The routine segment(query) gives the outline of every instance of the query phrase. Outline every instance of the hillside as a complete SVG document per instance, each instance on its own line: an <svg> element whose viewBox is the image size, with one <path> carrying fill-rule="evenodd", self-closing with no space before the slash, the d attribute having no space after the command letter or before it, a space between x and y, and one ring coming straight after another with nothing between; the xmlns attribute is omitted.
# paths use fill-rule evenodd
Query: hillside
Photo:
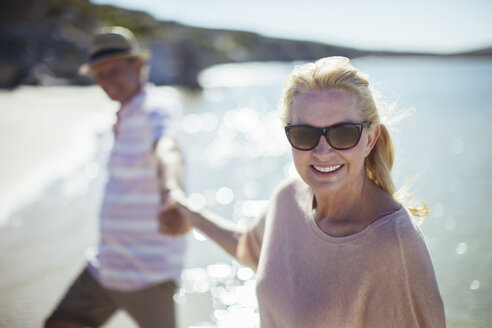
<svg viewBox="0 0 492 328"><path fill-rule="evenodd" d="M360 50L312 42L287 40L265 37L258 34L238 31L205 29L186 26L170 21L159 21L144 12L127 10L108 5L95 5L86 0L8 0L2 6L0 13L0 88L12 88L22 84L48 85L57 84L90 84L91 80L77 74L78 67L84 62L92 33L96 28L107 25L119 25L127 27L134 31L143 46L153 51L150 80L159 85L167 84L187 86L193 88L198 87L197 73L204 68L214 64L234 62L311 60L330 55L343 55L349 57L380 54L387 55L396 53Z"/></svg>

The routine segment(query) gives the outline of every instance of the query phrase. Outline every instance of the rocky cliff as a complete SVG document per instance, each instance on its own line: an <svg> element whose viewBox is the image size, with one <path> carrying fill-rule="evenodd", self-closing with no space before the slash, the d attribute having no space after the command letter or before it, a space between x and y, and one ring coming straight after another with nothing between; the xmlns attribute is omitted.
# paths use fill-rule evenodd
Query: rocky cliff
<svg viewBox="0 0 492 328"><path fill-rule="evenodd" d="M119 25L127 27L134 31L143 46L152 50L151 71L150 80L158 85L167 84L187 86L193 88L198 87L197 73L205 67L220 63L254 61L277 61L310 60L330 55L343 55L349 57L354 57L372 54L392 54L385 52L372 52L311 42L286 40L266 37L253 33L236 31L204 29L187 26L170 21L159 21L144 12L126 10L112 6L91 4L88 0L7 0L1 4L0 17L0 88L12 88L22 84L52 85L57 84L91 84L91 79L77 75L78 67L84 62L93 31L101 26L112 25Z"/></svg>

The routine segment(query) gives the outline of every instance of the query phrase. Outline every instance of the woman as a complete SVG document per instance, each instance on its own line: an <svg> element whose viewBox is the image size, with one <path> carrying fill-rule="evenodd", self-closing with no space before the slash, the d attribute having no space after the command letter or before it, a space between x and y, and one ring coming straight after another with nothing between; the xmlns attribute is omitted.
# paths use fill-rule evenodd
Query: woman
<svg viewBox="0 0 492 328"><path fill-rule="evenodd" d="M418 209L406 208L394 197L395 190L390 173L393 162L393 146L386 127L382 124L367 79L343 57L329 57L295 68L286 81L281 111L287 137L292 147L292 155L299 178L289 179L281 184L272 195L266 210L257 217L244 232L233 227L230 222L206 211L193 211L183 202L167 205L167 212L182 215L185 221L181 226L181 232L190 224L201 230L231 254L257 271L257 294L262 327L445 327L444 310L430 257L419 229L410 214L425 216L429 210L425 207ZM163 219L161 228L164 233L178 233L169 220Z"/></svg>

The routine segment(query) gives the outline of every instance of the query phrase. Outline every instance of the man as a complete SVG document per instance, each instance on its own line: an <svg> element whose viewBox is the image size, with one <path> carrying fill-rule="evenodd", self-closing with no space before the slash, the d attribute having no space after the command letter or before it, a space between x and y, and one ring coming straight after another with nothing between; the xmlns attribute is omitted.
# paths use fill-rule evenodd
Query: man
<svg viewBox="0 0 492 328"><path fill-rule="evenodd" d="M100 213L100 241L93 255L89 256L86 267L74 282L50 317L46 320L45 327L97 327L106 322L117 309L125 310L141 327L175 327L173 294L182 269L185 244L183 237L173 237L160 234L158 219L160 209L169 192L180 191L182 183L182 157L175 141L172 137L177 125L170 109L164 108L152 94L152 86L146 83L147 77L149 52L140 49L132 32L121 26L101 29L95 36L89 51L89 61L81 67L81 73L90 74L110 98L120 103L114 130L115 139L108 163L109 176Z"/></svg>

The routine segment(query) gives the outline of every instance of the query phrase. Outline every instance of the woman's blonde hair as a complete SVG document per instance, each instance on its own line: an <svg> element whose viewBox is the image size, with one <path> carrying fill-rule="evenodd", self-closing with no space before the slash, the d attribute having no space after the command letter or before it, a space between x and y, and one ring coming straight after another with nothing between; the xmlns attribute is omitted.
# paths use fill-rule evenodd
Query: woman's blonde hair
<svg viewBox="0 0 492 328"><path fill-rule="evenodd" d="M348 58L336 56L319 59L313 63L296 66L285 82L285 86L280 105L280 114L282 121L286 126L292 121L291 105L298 95L308 92L320 92L330 89L344 90L353 96L357 103L360 117L368 123L369 128L380 126L380 132L377 142L365 161L365 168L368 178L398 201L405 204L415 216L424 217L430 212L428 208L423 202L417 208L404 199L409 195L396 191L391 175L394 159L394 147L388 129L381 121L377 105L369 85L368 77L359 71L351 65Z"/></svg>

